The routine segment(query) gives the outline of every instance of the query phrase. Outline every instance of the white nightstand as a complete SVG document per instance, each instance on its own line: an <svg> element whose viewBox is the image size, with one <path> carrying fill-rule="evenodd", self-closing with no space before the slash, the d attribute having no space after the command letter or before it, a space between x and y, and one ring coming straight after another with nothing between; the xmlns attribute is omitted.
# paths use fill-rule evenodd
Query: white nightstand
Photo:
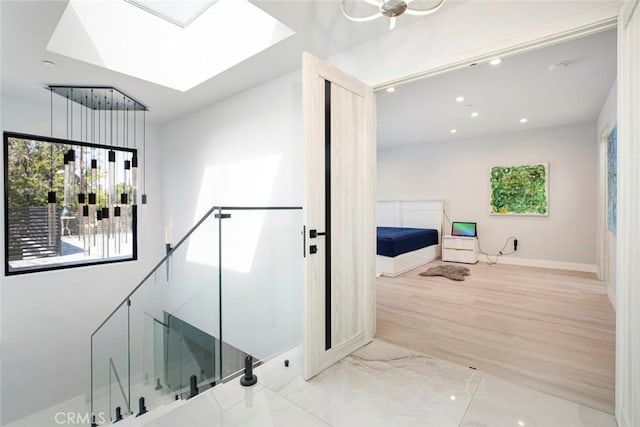
<svg viewBox="0 0 640 427"><path fill-rule="evenodd" d="M446 261L473 264L477 263L479 259L479 248L478 239L475 237L468 237L452 236L443 236L442 243L442 260Z"/></svg>

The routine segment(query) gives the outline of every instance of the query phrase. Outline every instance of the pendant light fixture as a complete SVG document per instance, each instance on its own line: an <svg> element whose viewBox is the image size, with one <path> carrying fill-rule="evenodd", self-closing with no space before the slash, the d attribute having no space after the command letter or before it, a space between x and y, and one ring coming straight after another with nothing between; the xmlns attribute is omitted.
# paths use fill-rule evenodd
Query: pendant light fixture
<svg viewBox="0 0 640 427"><path fill-rule="evenodd" d="M347 11L346 0L339 0L340 4L340 8L344 16L350 20L356 22L368 22L383 16L389 18L389 29L391 30L395 28L397 18L405 13L409 15L420 16L428 15L437 12L444 4L446 0L438 0L432 7L425 9L410 8L411 3L415 0L362 0L363 3L377 7L378 11L370 15L362 17L355 17L350 15Z"/></svg>
<svg viewBox="0 0 640 427"><path fill-rule="evenodd" d="M137 205L138 166L137 148L136 139L136 110L134 110L133 115L134 119L133 124L133 146L136 150L133 155L131 162L131 201L132 205Z"/></svg>
<svg viewBox="0 0 640 427"><path fill-rule="evenodd" d="M147 173L146 138L146 110L143 110L143 192L141 198L141 204L145 207L144 212L146 213L147 196L146 191L146 177Z"/></svg>
<svg viewBox="0 0 640 427"><path fill-rule="evenodd" d="M83 208L86 202L86 165L84 153L86 149L85 147L79 147L79 191L77 197L77 217L79 220L79 238L81 239L84 234L83 213ZM81 100L80 111L80 139L83 135L83 117L84 108Z"/></svg>
<svg viewBox="0 0 640 427"><path fill-rule="evenodd" d="M128 192L129 184L129 178L131 166L131 162L127 159L124 160L123 169L123 190L120 196L121 210L121 214L127 224L129 211L128 213L129 196ZM128 126L128 108L126 105L126 99L125 101L124 118L125 126L124 124L125 130L124 144L128 149L128 135L129 131ZM127 242L128 233L124 235L125 243Z"/></svg>
<svg viewBox="0 0 640 427"><path fill-rule="evenodd" d="M47 224L48 246L53 246L55 243L56 213L57 204L56 201L56 193L53 188L54 184L54 160L53 145L50 145L50 165L49 188L47 199ZM53 137L53 90L50 91L51 101L51 109L50 113L51 119L51 137Z"/></svg>
<svg viewBox="0 0 640 427"><path fill-rule="evenodd" d="M112 224L112 219L110 214L109 195L108 180L110 180L110 175L103 173L104 182L103 191L103 198L101 208L102 212L103 230L103 254L105 257L109 257L110 251L110 243L113 237L112 232L113 227ZM107 118L106 116L107 100L106 96L104 96L102 109L99 108L98 113L104 112L104 117L102 121L104 129L104 137L99 138L102 144L107 144ZM108 160L109 153L103 151L104 159Z"/></svg>
<svg viewBox="0 0 640 427"><path fill-rule="evenodd" d="M91 168L86 166L91 164L89 157L90 150L86 147L83 147L81 156L84 167L81 172L81 178L83 185L80 193L78 199L81 212L79 216L82 240L83 244L83 252L85 256L89 256L91 244L90 223L89 194L90 190L89 185L89 181ZM86 142L88 139L88 130L89 126L88 119L88 107L89 107L87 94L85 92L84 101L84 108L80 111L84 111L84 137L81 131L81 136Z"/></svg>
<svg viewBox="0 0 640 427"><path fill-rule="evenodd" d="M135 246L122 246L130 241L130 236L136 236L134 229L138 225L136 205L142 191L142 204L146 206L146 169L140 170L146 159L146 153L138 153L137 140L140 129L138 122L140 118L139 111L143 111L143 150L146 149L146 107L115 88L87 87L49 86L52 106L51 124L53 136L53 93L64 96L67 106L66 139L72 141L74 133L74 120L80 131L80 139L87 144L73 143L64 149L64 200L63 205L66 224L77 224L77 235L84 249L84 254L92 258L108 257L116 255L136 254ZM51 231L50 242L56 242L55 232L60 229L60 213L56 210L55 177L55 154L52 147L50 190L48 196L50 215L48 224ZM80 108L73 109L73 102L79 103ZM80 119L79 123L72 117L77 114Z"/></svg>

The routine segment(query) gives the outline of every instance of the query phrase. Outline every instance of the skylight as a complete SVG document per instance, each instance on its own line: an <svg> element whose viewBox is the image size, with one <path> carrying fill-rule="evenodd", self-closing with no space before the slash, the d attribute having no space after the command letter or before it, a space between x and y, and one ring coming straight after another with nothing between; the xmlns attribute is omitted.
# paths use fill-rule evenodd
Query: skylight
<svg viewBox="0 0 640 427"><path fill-rule="evenodd" d="M144 10L170 22L185 28L218 0L124 0Z"/></svg>
<svg viewBox="0 0 640 427"><path fill-rule="evenodd" d="M49 51L182 91L186 91L294 34L292 30L246 0L218 0L184 28L159 17L123 0L96 1L70 0L47 46Z"/></svg>

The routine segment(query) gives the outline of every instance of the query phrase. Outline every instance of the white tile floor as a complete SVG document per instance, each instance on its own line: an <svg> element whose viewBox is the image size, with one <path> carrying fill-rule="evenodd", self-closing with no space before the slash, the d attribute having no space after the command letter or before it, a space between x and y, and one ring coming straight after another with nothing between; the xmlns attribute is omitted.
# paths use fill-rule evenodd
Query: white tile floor
<svg viewBox="0 0 640 427"><path fill-rule="evenodd" d="M381 341L375 341L309 381L302 380L300 350L294 349L256 369L258 385L245 389L235 380L205 392L187 402L175 403L171 411L155 410L142 417L126 419L120 426L176 427L225 426L287 427L292 426L377 427L427 426L445 427L616 427L613 416L506 382L486 374L410 351ZM284 359L289 359L290 367L284 367Z"/></svg>

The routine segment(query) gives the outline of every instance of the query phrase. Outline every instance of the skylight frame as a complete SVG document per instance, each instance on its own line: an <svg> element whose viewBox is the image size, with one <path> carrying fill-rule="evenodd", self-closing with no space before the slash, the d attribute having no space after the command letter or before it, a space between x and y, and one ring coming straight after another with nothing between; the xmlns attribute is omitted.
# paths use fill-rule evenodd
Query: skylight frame
<svg viewBox="0 0 640 427"><path fill-rule="evenodd" d="M207 4L195 14L188 19L187 21L183 22L166 14L154 9L143 3L139 0L123 0L149 13L167 21L182 28L186 28L193 22L206 12L209 8L213 6L219 0L209 0Z"/></svg>
<svg viewBox="0 0 640 427"><path fill-rule="evenodd" d="M102 1L68 0L67 6L47 45L48 51L178 91L186 92L271 47L294 35L295 31L247 0L216 0L215 7L211 7L185 29L156 16L127 1L117 0ZM114 22L118 22L118 31L114 31Z"/></svg>

